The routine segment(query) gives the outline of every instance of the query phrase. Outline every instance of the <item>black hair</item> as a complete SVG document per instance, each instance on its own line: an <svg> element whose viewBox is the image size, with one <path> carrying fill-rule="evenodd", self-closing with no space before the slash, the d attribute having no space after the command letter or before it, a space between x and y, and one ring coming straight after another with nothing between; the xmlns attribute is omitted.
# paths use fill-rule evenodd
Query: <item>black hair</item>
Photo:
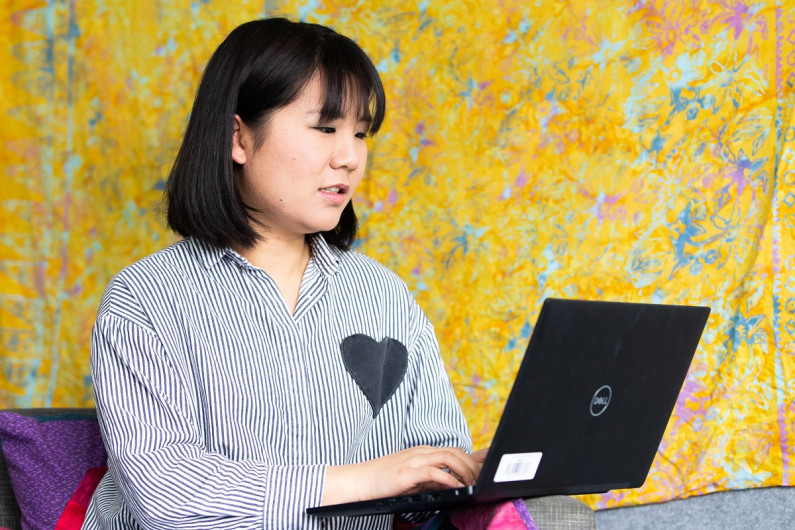
<svg viewBox="0 0 795 530"><path fill-rule="evenodd" d="M237 188L232 154L234 114L256 131L262 130L274 112L293 102L316 74L325 86L325 98L321 113L321 121L338 119L350 108L359 110L358 118L369 122L368 135L376 134L383 121L385 112L385 94L379 75L371 60L355 42L325 26L276 18L246 22L234 29L214 52L203 73L183 140L166 184L167 221L170 228L184 237L193 237L219 247L226 247L234 243L250 249L261 237L252 225L260 224L254 217L254 209L245 204ZM358 223L351 201L343 210L337 227L321 234L328 243L343 250L350 249L356 237Z"/></svg>

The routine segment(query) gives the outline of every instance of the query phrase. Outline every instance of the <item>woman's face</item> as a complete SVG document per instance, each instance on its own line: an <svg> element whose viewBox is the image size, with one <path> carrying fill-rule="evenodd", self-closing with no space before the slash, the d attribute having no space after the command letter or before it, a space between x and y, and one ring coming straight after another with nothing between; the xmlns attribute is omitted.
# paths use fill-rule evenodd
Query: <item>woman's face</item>
<svg viewBox="0 0 795 530"><path fill-rule="evenodd" d="M237 175L239 188L244 202L259 211L255 217L270 229L263 234L266 238L294 239L316 232L332 230L338 223L341 214L363 176L367 159L366 135L369 123L358 119L354 108L343 117L329 122L320 122L320 111L324 102L323 87L317 77L313 77L299 97L292 103L275 112L266 124L265 138L255 152L255 132L236 117L232 157L241 167Z"/></svg>

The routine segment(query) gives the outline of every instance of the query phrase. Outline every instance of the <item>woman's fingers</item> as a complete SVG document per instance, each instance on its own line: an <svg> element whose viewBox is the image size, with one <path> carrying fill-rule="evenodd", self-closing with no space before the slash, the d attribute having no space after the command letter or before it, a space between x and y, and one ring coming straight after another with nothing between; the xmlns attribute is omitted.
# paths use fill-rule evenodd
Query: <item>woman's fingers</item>
<svg viewBox="0 0 795 530"><path fill-rule="evenodd" d="M449 486L452 482L446 479L452 474L456 479L456 484L448 487L458 487L475 484L481 465L459 448L423 448L417 451L418 455L409 455L409 467L414 466L418 467L427 466L440 470L449 469L449 473L442 471L447 477L437 473L432 474L444 483Z"/></svg>
<svg viewBox="0 0 795 530"><path fill-rule="evenodd" d="M460 481L466 485L471 485L475 484L481 468L481 464L460 449L454 449L450 455L447 468L460 479Z"/></svg>
<svg viewBox="0 0 795 530"><path fill-rule="evenodd" d="M472 453L471 456L474 460L480 464L483 464L487 455L489 448L485 448L479 450Z"/></svg>
<svg viewBox="0 0 795 530"><path fill-rule="evenodd" d="M322 499L322 504L331 504L355 500L360 500L425 491L461 487L475 483L482 464L459 448L437 448L430 446L419 446L388 455L384 457L356 464L341 466L330 466L326 471Z"/></svg>
<svg viewBox="0 0 795 530"><path fill-rule="evenodd" d="M429 481L440 486L433 489L457 488L466 486L453 474L446 472L439 468L432 467L428 468L428 472Z"/></svg>

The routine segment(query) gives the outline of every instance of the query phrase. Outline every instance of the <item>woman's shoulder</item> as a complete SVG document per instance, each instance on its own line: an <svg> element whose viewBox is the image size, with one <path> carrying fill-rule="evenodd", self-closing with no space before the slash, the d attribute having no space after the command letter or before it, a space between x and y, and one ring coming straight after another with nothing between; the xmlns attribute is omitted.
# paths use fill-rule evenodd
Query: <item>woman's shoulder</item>
<svg viewBox="0 0 795 530"><path fill-rule="evenodd" d="M197 260L196 244L189 239L182 239L126 266L115 275L113 280L135 283L143 281L153 281L164 280L179 269L183 269L187 266L196 266Z"/></svg>
<svg viewBox="0 0 795 530"><path fill-rule="evenodd" d="M175 290L180 289L195 272L213 258L213 251L189 239L183 239L134 262L126 266L113 276L106 289L103 298L106 302L113 299L124 298L135 298L142 302L147 299L151 303L162 302L172 298Z"/></svg>

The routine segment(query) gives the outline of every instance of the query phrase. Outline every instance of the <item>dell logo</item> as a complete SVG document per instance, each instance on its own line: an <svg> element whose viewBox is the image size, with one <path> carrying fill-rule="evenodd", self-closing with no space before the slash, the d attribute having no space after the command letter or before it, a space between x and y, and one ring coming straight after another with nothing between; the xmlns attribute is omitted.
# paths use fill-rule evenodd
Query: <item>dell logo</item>
<svg viewBox="0 0 795 530"><path fill-rule="evenodd" d="M610 386L604 385L596 391L591 401L590 410L591 415L595 417L600 415L605 411L609 404L612 396L612 390Z"/></svg>

